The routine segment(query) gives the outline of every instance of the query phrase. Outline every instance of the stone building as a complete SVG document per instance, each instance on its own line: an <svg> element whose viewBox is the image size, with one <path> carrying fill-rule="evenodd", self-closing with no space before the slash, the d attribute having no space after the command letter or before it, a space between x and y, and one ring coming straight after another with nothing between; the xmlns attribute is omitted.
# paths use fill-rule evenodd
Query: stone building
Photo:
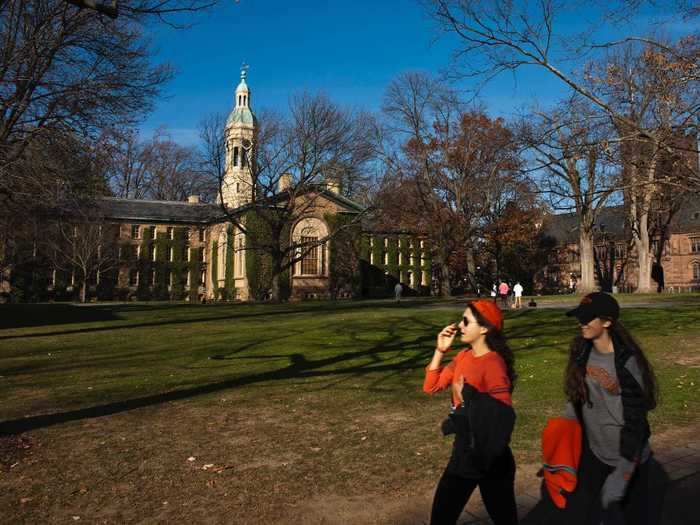
<svg viewBox="0 0 700 525"><path fill-rule="evenodd" d="M99 201L100 213L114 252L110 267L96 272L88 279L88 296L102 300L115 299L170 300L263 300L269 297L270 276L264 255L249 247L245 233L233 225L228 218L236 216L247 228L255 221L256 207L251 203L253 186L250 164L253 160L257 121L251 107L251 93L244 68L235 93L235 105L225 125L226 167L218 203L203 203L194 195L184 202L104 198ZM314 244L282 277L286 295L292 300L337 297L388 296L397 282L403 282L408 293L428 293L430 280L430 249L425 242L405 232L374 232L366 221L358 221L352 230L321 243L339 221L351 221L363 212L363 207L340 194L338 185L331 181L310 189L298 198L304 200L305 213L291 228L289 235L293 241ZM37 265L30 272L34 288L46 289L46 295L34 293L36 299L75 300L78 283L75 272L58 271L45 265ZM279 199L287 198L280 186ZM281 186L290 182L282 176ZM2 286L8 288L9 277Z"/></svg>
<svg viewBox="0 0 700 525"><path fill-rule="evenodd" d="M691 201L677 213L670 226L669 237L663 248L660 263L652 274L655 280L664 290L672 292L687 291L700 291L700 198ZM635 251L629 251L626 240L630 237L625 232L625 208L621 205L605 208L596 221L594 243L597 285L603 289L626 291L634 291L637 285ZM549 254L548 262L535 279L539 289L543 291L568 291L581 275L580 259L578 253L578 220L575 214L549 215L542 224L543 237L551 240L554 246ZM659 236L652 240L652 253L657 251Z"/></svg>

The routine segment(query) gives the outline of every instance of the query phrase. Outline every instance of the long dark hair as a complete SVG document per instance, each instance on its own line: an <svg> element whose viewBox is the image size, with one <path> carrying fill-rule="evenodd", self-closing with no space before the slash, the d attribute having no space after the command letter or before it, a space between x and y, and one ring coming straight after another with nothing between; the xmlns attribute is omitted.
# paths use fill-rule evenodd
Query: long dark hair
<svg viewBox="0 0 700 525"><path fill-rule="evenodd" d="M658 397L658 390L656 378L651 366L638 343L619 320L602 319L611 321L611 325L608 330L613 341L614 346L627 348L637 360L642 376L642 386L648 411L657 407ZM586 362L582 362L582 357L592 346L592 341L585 339L580 335L574 338L570 346L569 359L566 369L564 387L567 398L575 405L590 404L588 388L585 382Z"/></svg>
<svg viewBox="0 0 700 525"><path fill-rule="evenodd" d="M487 328L487 332L485 335L485 341L490 350L494 351L499 354L504 361L506 366L506 370L510 383L510 391L512 394L517 378L517 374L515 370L515 361L513 352L508 344L505 336L501 330L496 327L481 315L481 314L470 302L466 305L470 309L480 326Z"/></svg>

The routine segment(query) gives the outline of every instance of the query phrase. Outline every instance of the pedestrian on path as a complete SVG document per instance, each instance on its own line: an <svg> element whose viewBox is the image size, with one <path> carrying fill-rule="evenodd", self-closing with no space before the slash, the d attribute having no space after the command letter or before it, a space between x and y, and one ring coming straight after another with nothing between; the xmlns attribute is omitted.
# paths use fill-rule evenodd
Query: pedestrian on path
<svg viewBox="0 0 700 525"><path fill-rule="evenodd" d="M523 288L519 281L513 286L514 298L515 301L514 306L515 308L520 309L522 306L522 300Z"/></svg>
<svg viewBox="0 0 700 525"><path fill-rule="evenodd" d="M468 302L460 322L445 327L438 335L436 348L426 371L423 389L427 393L432 394L451 387L452 401L450 414L442 425L443 435L455 434L452 454L435 492L431 514L431 525L455 524L474 490L478 485L485 506L495 525L517 525L517 512L514 491L515 463L509 444L515 418L511 397L516 376L513 354L503 333L503 314L494 301L485 299ZM459 351L447 366L442 366L442 360L451 347L457 334L469 348Z"/></svg>
<svg viewBox="0 0 700 525"><path fill-rule="evenodd" d="M403 289L401 283L397 283L394 288L395 296L395 300L396 302L400 302Z"/></svg>
<svg viewBox="0 0 700 525"><path fill-rule="evenodd" d="M567 499L566 506L556 522L571 525L596 525L612 523L623 525L654 525L660 523L666 474L653 457L649 442L650 434L647 413L655 407L657 402L657 386L652 368L640 347L619 320L620 309L616 299L600 291L585 296L577 307L566 314L579 320L581 333L572 341L565 378L565 392L568 399L566 417L579 420L583 429L583 443L575 490Z"/></svg>
<svg viewBox="0 0 700 525"><path fill-rule="evenodd" d="M509 285L505 281L501 281L498 287L498 290L501 301L502 308L506 308L508 305L508 296L510 289Z"/></svg>

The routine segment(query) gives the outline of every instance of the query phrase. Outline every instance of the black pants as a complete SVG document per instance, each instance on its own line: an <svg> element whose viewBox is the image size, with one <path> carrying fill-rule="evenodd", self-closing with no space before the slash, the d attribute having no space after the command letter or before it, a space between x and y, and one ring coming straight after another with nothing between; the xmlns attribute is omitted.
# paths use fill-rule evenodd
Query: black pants
<svg viewBox="0 0 700 525"><path fill-rule="evenodd" d="M620 505L613 505L609 511L602 510L601 489L608 475L612 472L613 468L601 462L585 443L578 472L578 484L573 494L568 498L566 508L556 513L556 519L545 522L572 525L598 525L602 523L620 525L660 525L663 499L668 478L662 468L653 457L637 467L627 489L626 494Z"/></svg>
<svg viewBox="0 0 700 525"><path fill-rule="evenodd" d="M496 460L486 476L475 479L468 479L444 472L438 484L434 498L431 514L431 525L455 525L474 489L478 486L485 506L491 518L495 525L514 525L518 523L514 489L515 462L511 451L508 447L506 453Z"/></svg>

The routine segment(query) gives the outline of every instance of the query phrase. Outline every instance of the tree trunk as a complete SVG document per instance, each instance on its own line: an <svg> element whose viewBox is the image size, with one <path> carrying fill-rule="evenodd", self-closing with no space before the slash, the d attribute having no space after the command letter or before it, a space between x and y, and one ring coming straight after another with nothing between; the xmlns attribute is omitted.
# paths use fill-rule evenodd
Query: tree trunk
<svg viewBox="0 0 700 525"><path fill-rule="evenodd" d="M272 269L271 292L271 301L277 303L281 301L281 285L280 281L282 272L282 268L281 261L275 260L273 258Z"/></svg>
<svg viewBox="0 0 700 525"><path fill-rule="evenodd" d="M81 285L80 295L80 299L81 303L86 303L86 298L87 284L85 279L84 279Z"/></svg>
<svg viewBox="0 0 700 525"><path fill-rule="evenodd" d="M449 266L446 259L440 259L439 265L441 273L440 288L440 297L449 297L451 292L450 281L450 271Z"/></svg>
<svg viewBox="0 0 700 525"><path fill-rule="evenodd" d="M635 293L650 293L654 291L651 276L652 260L650 252L650 244L647 220L640 221L640 235L634 237L634 244L637 252L638 270L638 284Z"/></svg>
<svg viewBox="0 0 700 525"><path fill-rule="evenodd" d="M587 294L595 290L594 258L592 233L581 228L579 236L580 264L581 266L581 278L576 291L582 294Z"/></svg>
<svg viewBox="0 0 700 525"><path fill-rule="evenodd" d="M633 197L630 211L633 228L633 239L636 250L638 271L638 283L635 293L650 293L654 291L651 278L652 260L650 252L649 215L654 189L652 183L654 179L656 168L656 157L654 156L646 169L646 180L649 184L640 190L641 195Z"/></svg>

